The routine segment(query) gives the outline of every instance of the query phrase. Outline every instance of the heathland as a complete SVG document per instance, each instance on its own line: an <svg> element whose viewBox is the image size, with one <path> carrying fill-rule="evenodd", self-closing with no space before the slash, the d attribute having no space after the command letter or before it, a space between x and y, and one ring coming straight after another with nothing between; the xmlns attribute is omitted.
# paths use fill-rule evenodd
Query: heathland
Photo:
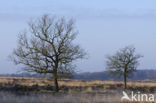
<svg viewBox="0 0 156 103"><path fill-rule="evenodd" d="M1 89L0 96L0 103L51 103L116 103L121 102L122 93L124 86L122 81L110 81L112 80L107 81L93 80L94 81L80 80L75 80L65 79L59 80L60 89L59 93L55 93L53 89L54 87L53 81L52 79L42 78L19 77L5 77L1 76L0 79L0 91ZM153 81L149 80L137 80L139 81L128 82L128 88L127 92L133 91L135 92L139 91L143 93L151 93L155 94L156 90L156 83L153 79Z"/></svg>

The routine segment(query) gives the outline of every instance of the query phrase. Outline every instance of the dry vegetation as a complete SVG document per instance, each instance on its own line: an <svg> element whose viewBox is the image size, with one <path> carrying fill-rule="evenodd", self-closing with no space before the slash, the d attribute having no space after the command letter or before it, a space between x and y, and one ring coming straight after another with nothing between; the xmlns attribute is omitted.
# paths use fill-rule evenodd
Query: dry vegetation
<svg viewBox="0 0 156 103"><path fill-rule="evenodd" d="M124 85L123 85L122 81L114 82L116 81L92 81L72 80L60 80L59 83L61 89L59 93L57 93L53 92L53 81L49 79L37 78L32 78L12 77L0 77L0 91L1 89L0 96L0 103L116 103L120 102L120 98L121 98ZM144 93L155 93L156 87L156 82L152 81L138 81L136 82L128 82L128 89L131 90L136 91L140 91Z"/></svg>
<svg viewBox="0 0 156 103"><path fill-rule="evenodd" d="M93 81L76 80L71 80L65 79L63 80L59 80L59 84L61 88L61 89L65 88L69 90L73 88L78 89L101 89L105 90L116 89L122 89L123 87L123 82L121 81L97 81L99 80ZM19 86L30 87L34 86L43 87L49 86L49 87L53 88L53 80L44 78L37 78L21 77L0 77L0 87L10 87ZM134 90L135 89L147 92L155 92L156 88L156 83L155 81L143 80L145 81L128 82L128 89L130 89Z"/></svg>

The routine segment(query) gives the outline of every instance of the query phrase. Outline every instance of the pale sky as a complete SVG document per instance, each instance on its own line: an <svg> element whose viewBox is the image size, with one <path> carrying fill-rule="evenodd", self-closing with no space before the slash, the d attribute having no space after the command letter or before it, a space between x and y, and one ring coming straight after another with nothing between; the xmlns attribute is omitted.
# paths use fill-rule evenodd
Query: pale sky
<svg viewBox="0 0 156 103"><path fill-rule="evenodd" d="M0 53L0 74L5 73L16 73L20 68L19 66L15 66L12 62L8 61L8 56L17 45L17 37L18 33L28 27L27 22L32 18L37 18L44 14L47 14L59 16L64 16L68 18L75 18L76 22L77 29L79 30L79 34L77 37L76 42L82 46L88 53L89 57L88 59L78 61L77 65L77 69L82 72L87 72L104 71L106 66L105 65L105 59L106 55L110 54L110 55L117 51L120 48L122 48L128 45L135 45L137 52L145 56L141 60L140 65L137 69L156 69L156 5L156 0L2 0L0 2L0 48L1 46Z"/></svg>

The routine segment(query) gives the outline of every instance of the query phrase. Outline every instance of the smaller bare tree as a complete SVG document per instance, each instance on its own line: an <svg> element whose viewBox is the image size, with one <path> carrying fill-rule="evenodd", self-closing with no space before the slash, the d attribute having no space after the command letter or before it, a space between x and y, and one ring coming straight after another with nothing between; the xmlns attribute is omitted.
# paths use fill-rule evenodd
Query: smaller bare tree
<svg viewBox="0 0 156 103"><path fill-rule="evenodd" d="M141 55L135 53L135 48L132 46L128 46L124 48L119 50L115 55L109 56L107 58L106 65L107 63L107 68L110 72L110 74L115 75L123 76L124 78L124 87L126 90L127 86L127 78L129 74L135 71L136 71L136 69L139 63L138 59L142 57Z"/></svg>

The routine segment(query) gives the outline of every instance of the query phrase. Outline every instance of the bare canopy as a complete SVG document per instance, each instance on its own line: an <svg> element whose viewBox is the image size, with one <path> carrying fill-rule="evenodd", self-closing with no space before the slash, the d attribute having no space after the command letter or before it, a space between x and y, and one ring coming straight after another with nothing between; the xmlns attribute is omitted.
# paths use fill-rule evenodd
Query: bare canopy
<svg viewBox="0 0 156 103"><path fill-rule="evenodd" d="M58 93L59 88L57 78L58 80L58 73L62 72L67 73L71 72L72 69L73 71L73 64L72 66L73 61L78 59L82 59L85 55L86 54L83 49L81 49L79 45L74 44L73 41L78 33L75 29L74 23L72 19L68 20L68 21L63 18L57 18L53 16L52 17L48 15L45 15L40 18L35 20L32 20L29 24L30 31L20 33L18 40L18 45L17 49L14 50L12 55L11 56L12 60L17 64L24 64L24 70L31 72L44 73L52 73L52 74L54 78L55 89Z"/></svg>
<svg viewBox="0 0 156 103"><path fill-rule="evenodd" d="M135 48L132 46L128 46L124 48L119 50L118 52L117 50L117 53L111 56L108 56L107 59L106 63L107 65L107 69L109 70L111 74L115 75L119 75L124 77L124 83L125 89L127 88L126 81L127 83L127 78L130 73L134 72L139 64L138 58L139 60L142 56L138 54L135 53Z"/></svg>

